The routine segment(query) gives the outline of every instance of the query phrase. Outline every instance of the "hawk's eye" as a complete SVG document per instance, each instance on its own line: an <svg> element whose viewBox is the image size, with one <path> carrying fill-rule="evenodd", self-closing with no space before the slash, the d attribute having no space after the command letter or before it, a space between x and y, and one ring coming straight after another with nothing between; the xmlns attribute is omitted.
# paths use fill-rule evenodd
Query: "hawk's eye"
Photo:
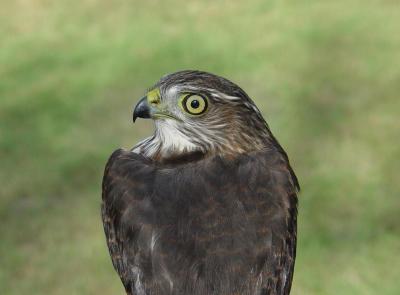
<svg viewBox="0 0 400 295"><path fill-rule="evenodd" d="M208 103L207 99L203 96L196 94L189 94L184 96L181 102L181 105L184 111L192 115L200 115L204 113L207 109L208 105Z"/></svg>

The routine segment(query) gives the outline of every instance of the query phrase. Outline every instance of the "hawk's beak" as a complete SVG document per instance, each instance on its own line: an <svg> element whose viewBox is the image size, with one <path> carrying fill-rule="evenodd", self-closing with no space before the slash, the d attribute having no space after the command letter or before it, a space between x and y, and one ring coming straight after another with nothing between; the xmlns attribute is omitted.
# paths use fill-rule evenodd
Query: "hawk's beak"
<svg viewBox="0 0 400 295"><path fill-rule="evenodd" d="M148 103L147 97L146 96L141 99L140 100L135 107L133 113L133 122L135 122L136 118L151 118L150 113L150 107Z"/></svg>

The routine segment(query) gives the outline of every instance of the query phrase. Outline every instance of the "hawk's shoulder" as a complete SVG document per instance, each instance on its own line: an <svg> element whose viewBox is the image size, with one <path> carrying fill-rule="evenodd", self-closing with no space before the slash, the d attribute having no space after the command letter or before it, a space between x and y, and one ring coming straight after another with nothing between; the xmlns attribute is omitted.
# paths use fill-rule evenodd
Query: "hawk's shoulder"
<svg viewBox="0 0 400 295"><path fill-rule="evenodd" d="M288 294L293 272L296 240L297 184L287 159L275 150L265 150L233 157L214 156L207 158L191 158L187 161L177 161L161 164L129 151L117 150L111 156L106 166L103 182L102 218L112 261L128 293L141 289L145 292L156 293L171 287L179 291L196 290L193 294L206 294L213 290L219 294L231 294L233 290L240 290L245 293L251 294L257 291L261 294Z"/></svg>

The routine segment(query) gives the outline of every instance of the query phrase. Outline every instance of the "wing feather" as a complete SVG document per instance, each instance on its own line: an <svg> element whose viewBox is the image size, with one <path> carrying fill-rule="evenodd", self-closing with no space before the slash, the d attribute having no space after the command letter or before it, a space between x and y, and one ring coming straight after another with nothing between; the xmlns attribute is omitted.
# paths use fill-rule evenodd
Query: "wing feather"
<svg viewBox="0 0 400 295"><path fill-rule="evenodd" d="M137 244L135 240L135 234L140 226L140 224L135 224L134 220L131 215L133 209L137 203L145 195L149 195L146 189L152 186L147 181L152 172L144 158L139 155L120 149L114 152L109 159L106 165L103 179L102 190L102 201L101 212L104 230L111 259L114 267L121 279L127 293L132 295L136 294L141 295L134 289L140 289L140 278L143 274L135 261L137 253Z"/></svg>
<svg viewBox="0 0 400 295"><path fill-rule="evenodd" d="M286 295L290 293L296 250L297 197L298 183L287 160L281 153L274 151L265 151L230 159L218 157L203 159L194 162L164 165L156 164L141 156L128 151L117 150L111 156L106 166L103 181L102 219L112 262L128 294L134 295L155 294L199 294Z"/></svg>

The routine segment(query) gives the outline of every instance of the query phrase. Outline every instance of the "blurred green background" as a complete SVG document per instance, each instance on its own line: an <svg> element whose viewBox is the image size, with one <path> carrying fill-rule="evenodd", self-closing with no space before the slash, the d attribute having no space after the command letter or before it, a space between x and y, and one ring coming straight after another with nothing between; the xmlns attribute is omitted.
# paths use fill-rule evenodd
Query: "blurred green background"
<svg viewBox="0 0 400 295"><path fill-rule="evenodd" d="M0 0L0 294L124 294L122 287L112 267L105 243L99 212L103 167L110 153L117 147L130 147L153 131L151 123L140 121L134 126L131 121L132 106L161 75L183 69L200 69L222 75L238 83L258 104L276 136L288 152L302 185L299 213L298 253L292 294L400 294L400 181L399 177L400 135L400 6L398 1L328 1L195 1L78 1Z"/></svg>

